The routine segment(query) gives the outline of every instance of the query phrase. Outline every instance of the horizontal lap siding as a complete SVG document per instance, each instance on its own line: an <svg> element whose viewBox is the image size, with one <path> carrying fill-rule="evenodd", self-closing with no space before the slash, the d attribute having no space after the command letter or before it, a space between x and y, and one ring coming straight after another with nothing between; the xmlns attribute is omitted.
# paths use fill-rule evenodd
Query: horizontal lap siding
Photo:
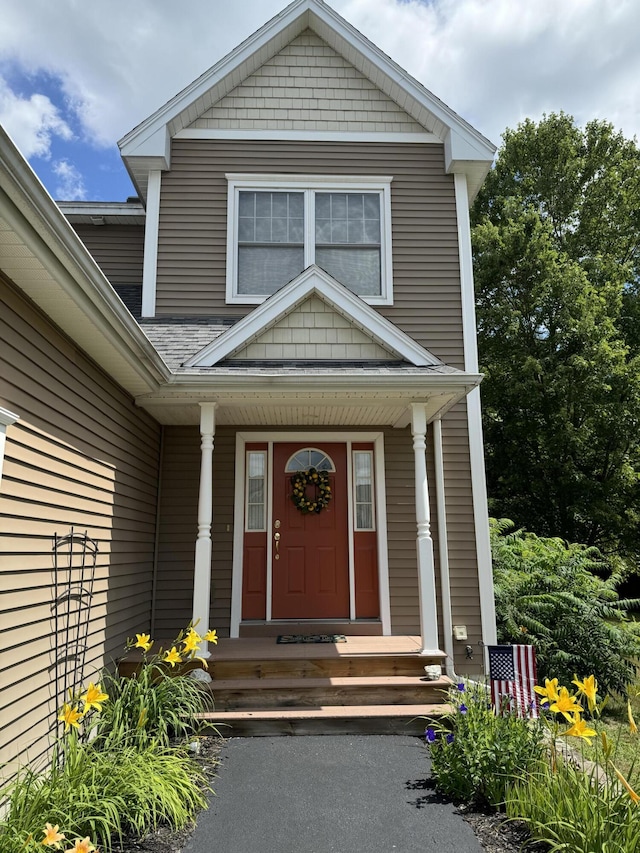
<svg viewBox="0 0 640 853"><path fill-rule="evenodd" d="M135 406L131 399L8 285L0 280L0 404L19 415L21 419L7 428L6 453L0 495L0 699L1 761L28 754L32 760L46 748L46 735L61 697L56 696L52 602L54 592L53 535L67 535L71 526L98 541L99 549L89 628L85 678L90 678L103 663L120 654L126 637L149 627L153 565L159 444L159 428L155 421Z"/></svg>
<svg viewBox="0 0 640 853"><path fill-rule="evenodd" d="M197 427L165 427L164 433L159 524L159 552L153 629L156 636L166 638L175 636L192 619L193 603L193 582L200 471L200 435ZM205 627L216 628L221 636L229 636L230 617L234 492L235 448L235 432L229 428L216 431L213 460L213 494L211 624Z"/></svg>
<svg viewBox="0 0 640 853"><path fill-rule="evenodd" d="M392 175L392 226L394 285L394 305L380 308L380 312L447 363L460 368L463 363L458 251L453 177L444 173L444 148L438 144L343 143L193 140L173 140L171 170L162 174L157 286L157 315L237 315L248 313L252 307L225 304L227 184L225 172L254 173Z"/></svg>
<svg viewBox="0 0 640 853"><path fill-rule="evenodd" d="M104 273L114 287L121 285L142 285L144 244L144 225L103 225L99 226L79 224L73 224L74 229L86 246Z"/></svg>

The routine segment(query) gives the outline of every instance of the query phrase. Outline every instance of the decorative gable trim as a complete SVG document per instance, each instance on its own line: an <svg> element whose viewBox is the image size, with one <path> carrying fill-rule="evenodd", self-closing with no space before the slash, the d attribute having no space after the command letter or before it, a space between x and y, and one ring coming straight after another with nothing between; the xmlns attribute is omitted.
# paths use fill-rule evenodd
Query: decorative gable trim
<svg viewBox="0 0 640 853"><path fill-rule="evenodd" d="M234 50L119 141L121 152L136 184L144 194L146 190L146 178L149 168L170 168L169 140L227 95L243 81L309 27L334 50L341 55L416 121L445 144L446 167L449 172L463 172L468 175L471 200L489 170L495 151L493 144L400 67L321 0L296 0L247 39Z"/></svg>
<svg viewBox="0 0 640 853"><path fill-rule="evenodd" d="M403 332L346 288L318 267L313 264L299 276L274 294L248 315L185 363L185 367L211 367L238 351L278 322L285 314L289 313L310 296L315 293L328 304L367 333L374 341L400 358L416 366L433 366L441 364L440 360L419 345Z"/></svg>

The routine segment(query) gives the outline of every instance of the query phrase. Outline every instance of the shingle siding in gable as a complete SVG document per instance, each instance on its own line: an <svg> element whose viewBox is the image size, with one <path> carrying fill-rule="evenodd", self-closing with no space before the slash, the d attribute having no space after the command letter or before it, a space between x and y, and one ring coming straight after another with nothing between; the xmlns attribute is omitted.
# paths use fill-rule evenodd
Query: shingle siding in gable
<svg viewBox="0 0 640 853"><path fill-rule="evenodd" d="M174 140L172 144L172 169L162 177L157 284L157 317L173 315L216 316L247 314L253 307L225 304L227 192L226 173L392 175L392 207L394 306L378 308L381 313L438 357L453 367L464 368L456 216L453 177L445 174L443 146L435 144Z"/></svg>
<svg viewBox="0 0 640 853"><path fill-rule="evenodd" d="M426 130L348 62L311 31L307 30L189 126L201 129L264 129L357 132L401 132L420 133Z"/></svg>

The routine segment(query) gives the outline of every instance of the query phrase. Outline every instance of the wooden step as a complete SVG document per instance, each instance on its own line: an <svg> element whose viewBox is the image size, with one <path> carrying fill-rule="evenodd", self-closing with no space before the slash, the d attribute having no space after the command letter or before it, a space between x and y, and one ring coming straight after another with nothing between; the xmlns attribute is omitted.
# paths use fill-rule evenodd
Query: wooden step
<svg viewBox="0 0 640 853"><path fill-rule="evenodd" d="M431 721L439 719L451 710L450 706L442 704L418 704L414 705L386 705L340 706L330 705L310 709L300 707L283 709L215 711L200 715L206 722L206 730L218 733L224 737L329 734L375 734L422 735Z"/></svg>
<svg viewBox="0 0 640 853"><path fill-rule="evenodd" d="M387 655L375 656L349 655L331 656L327 653L325 657L275 658L264 658L248 660L235 660L211 658L208 662L208 671L215 681L237 678L280 679L289 677L306 678L335 677L361 677L379 675L410 676L418 677L424 674L424 665L440 660L427 659L414 655Z"/></svg>
<svg viewBox="0 0 640 853"><path fill-rule="evenodd" d="M358 677L237 679L215 680L211 686L216 708L225 711L237 709L263 709L318 706L387 705L433 703L440 701L450 684L449 680L427 681L424 677L406 676L378 676Z"/></svg>

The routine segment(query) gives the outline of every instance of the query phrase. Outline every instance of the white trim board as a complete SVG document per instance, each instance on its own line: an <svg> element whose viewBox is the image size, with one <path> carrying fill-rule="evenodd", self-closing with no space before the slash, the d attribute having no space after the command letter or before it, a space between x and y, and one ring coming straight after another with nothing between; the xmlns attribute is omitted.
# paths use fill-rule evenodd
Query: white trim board
<svg viewBox="0 0 640 853"><path fill-rule="evenodd" d="M2 482L2 476L6 442L6 433L7 427L19 420L19 415L16 414L0 406L0 487Z"/></svg>
<svg viewBox="0 0 640 853"><path fill-rule="evenodd" d="M178 139L225 140L284 141L319 141L365 143L375 142L382 143L404 143L443 144L441 139L431 132L375 132L294 130L266 129L186 128L177 132L173 138Z"/></svg>

